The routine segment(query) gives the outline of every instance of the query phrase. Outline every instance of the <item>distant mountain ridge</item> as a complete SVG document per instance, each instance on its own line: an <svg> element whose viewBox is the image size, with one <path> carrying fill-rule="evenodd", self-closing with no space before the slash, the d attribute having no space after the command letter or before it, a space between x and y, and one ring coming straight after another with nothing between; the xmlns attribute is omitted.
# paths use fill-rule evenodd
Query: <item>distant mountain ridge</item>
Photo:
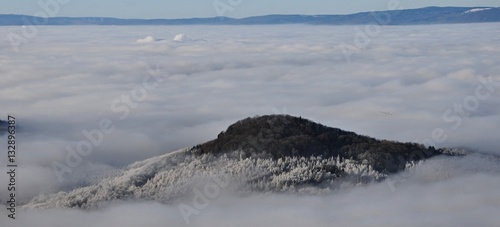
<svg viewBox="0 0 500 227"><path fill-rule="evenodd" d="M369 12L365 12L346 15L277 15L255 16L238 19L226 17L197 18L181 19L124 19L105 17L61 17L45 18L22 15L0 14L0 26L16 26L32 24L43 25L254 25L277 24L305 24L328 25L350 25L376 23L383 25L407 25L430 24L474 23L489 22L500 22L500 7L427 7L425 8L400 10Z"/></svg>

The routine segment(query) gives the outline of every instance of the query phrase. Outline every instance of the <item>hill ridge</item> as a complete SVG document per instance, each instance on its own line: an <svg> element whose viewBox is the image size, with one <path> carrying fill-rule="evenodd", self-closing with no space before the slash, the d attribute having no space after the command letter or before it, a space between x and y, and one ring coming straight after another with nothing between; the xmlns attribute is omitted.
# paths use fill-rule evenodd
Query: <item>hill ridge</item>
<svg viewBox="0 0 500 227"><path fill-rule="evenodd" d="M231 125L214 140L188 148L133 163L98 180L85 179L86 174L81 174L83 178L77 179L73 177L69 179L88 183L72 190L38 196L22 208L70 208L92 209L104 207L112 201L137 200L146 200L167 203L175 202L198 185L213 181L213 179L226 179L228 183L224 189L237 194L245 194L260 192L322 194L341 189L383 181L389 174L414 168L421 161L444 152L417 144L382 141L339 129L325 126L300 117L285 115L266 115L241 120Z"/></svg>
<svg viewBox="0 0 500 227"><path fill-rule="evenodd" d="M397 172L405 162L417 161L441 154L443 152L432 147L427 148L420 144L380 140L335 128L329 127L303 118L286 115L266 115L243 119L229 126L226 131L221 132L216 139L193 147L193 152L199 154L222 154L240 150L240 155L247 157L281 158L294 156L301 157L320 156L324 158L335 157L365 161L377 171Z"/></svg>

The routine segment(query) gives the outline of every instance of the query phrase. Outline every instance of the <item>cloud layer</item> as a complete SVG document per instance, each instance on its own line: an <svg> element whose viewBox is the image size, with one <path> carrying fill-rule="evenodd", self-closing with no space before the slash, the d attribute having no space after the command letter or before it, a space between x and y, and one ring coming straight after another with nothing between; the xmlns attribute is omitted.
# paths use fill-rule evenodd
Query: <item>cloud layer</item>
<svg viewBox="0 0 500 227"><path fill-rule="evenodd" d="M207 205L195 215L186 216L189 221L189 226L274 226L278 225L295 227L302 226L415 226L489 226L497 226L500 220L497 214L500 207L500 167L499 159L474 155L469 157L435 158L409 172L401 174L405 178L396 185L394 192L386 181L351 190L342 191L326 196L291 195L263 194L240 197L226 191L208 201ZM141 225L154 226L187 226L184 218L179 209L180 204L192 204L193 197L188 196L182 203L169 205L139 202L116 203L102 210L96 211L66 210L26 210L19 213L19 219L15 223L22 226L135 226ZM7 223L12 224L2 215L0 221ZM487 163L479 166L478 163Z"/></svg>
<svg viewBox="0 0 500 227"><path fill-rule="evenodd" d="M102 119L110 119L115 130L104 137L72 172L77 175L100 174L133 162L210 140L236 120L251 116L285 112L314 120L330 126L353 131L378 138L403 141L432 141L433 137L439 138L436 146L466 146L485 152L496 152L500 130L499 85L500 57L498 24L379 27L379 33L362 26L247 26L77 27L40 27L37 36L14 53L7 39L0 43L0 70L2 77L0 84L0 116L3 120L9 112L16 114L19 120L19 158L24 176L20 183L20 199L27 200L41 192L51 192L75 187L74 182L58 182L51 165L54 161L65 163L69 146L75 150L80 142L88 140L83 131L97 130ZM480 100L474 92L482 83L477 75L491 76L493 92L482 87L480 95L490 95ZM176 42L171 38L183 33L198 42ZM163 42L135 43L146 36L156 37ZM0 27L0 37L5 37L17 27ZM6 188L0 188L0 197L6 198ZM145 80L153 86L146 90L143 84ZM7 182L6 176L0 175L0 182ZM0 147L7 147L3 138Z"/></svg>

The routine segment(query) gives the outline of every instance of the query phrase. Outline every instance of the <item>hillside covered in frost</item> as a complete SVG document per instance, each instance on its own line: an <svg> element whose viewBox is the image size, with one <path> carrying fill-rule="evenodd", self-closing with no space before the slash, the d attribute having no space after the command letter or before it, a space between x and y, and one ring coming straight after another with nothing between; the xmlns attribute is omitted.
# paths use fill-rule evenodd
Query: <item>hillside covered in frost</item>
<svg viewBox="0 0 500 227"><path fill-rule="evenodd" d="M336 190L383 180L390 174L410 168L420 161L444 153L444 150L437 150L432 147L428 148L418 144L383 141L334 128L329 127L298 117L283 115L271 115L244 119L237 122L218 135L217 139L199 145L131 164L118 173L94 184L67 192L39 196L31 201L25 208L64 208L68 207L88 209L101 207L113 201L144 200L172 203L187 194L192 192L193 188L212 182L218 183L224 190L239 194L247 194L257 192L266 192L312 194L332 193Z"/></svg>

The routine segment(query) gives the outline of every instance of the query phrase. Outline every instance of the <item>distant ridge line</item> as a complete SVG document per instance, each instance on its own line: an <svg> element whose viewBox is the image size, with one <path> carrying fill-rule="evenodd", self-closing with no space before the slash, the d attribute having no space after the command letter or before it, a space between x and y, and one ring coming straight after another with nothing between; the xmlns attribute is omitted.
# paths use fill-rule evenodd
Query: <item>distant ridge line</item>
<svg viewBox="0 0 500 227"><path fill-rule="evenodd" d="M302 24L325 25L355 25L373 23L377 23L381 25L414 25L437 24L471 23L494 22L500 22L500 7L428 7L424 8L384 11L366 12L344 15L271 15L247 17L238 19L226 17L194 18L178 19L124 19L108 17L54 17L46 18L24 15L4 14L0 14L0 26L18 26L31 24L38 25L260 25L283 24Z"/></svg>

